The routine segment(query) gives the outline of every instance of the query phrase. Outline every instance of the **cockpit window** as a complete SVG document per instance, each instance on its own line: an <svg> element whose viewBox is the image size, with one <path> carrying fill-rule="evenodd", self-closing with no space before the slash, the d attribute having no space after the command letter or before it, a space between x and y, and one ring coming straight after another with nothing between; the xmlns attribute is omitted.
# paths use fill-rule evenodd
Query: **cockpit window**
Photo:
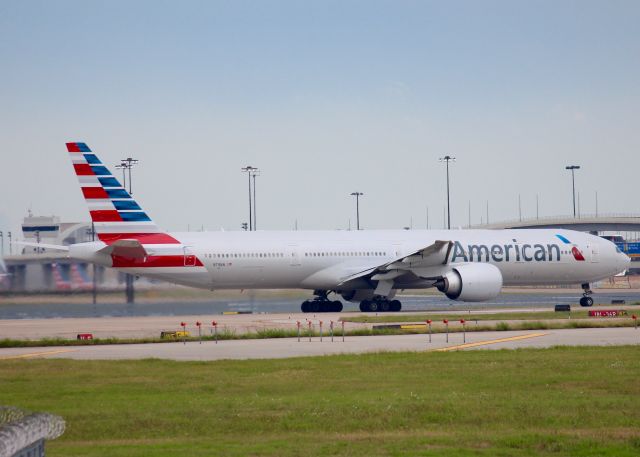
<svg viewBox="0 0 640 457"><path fill-rule="evenodd" d="M622 253L622 252L619 247L616 246L616 252L618 253Z"/></svg>

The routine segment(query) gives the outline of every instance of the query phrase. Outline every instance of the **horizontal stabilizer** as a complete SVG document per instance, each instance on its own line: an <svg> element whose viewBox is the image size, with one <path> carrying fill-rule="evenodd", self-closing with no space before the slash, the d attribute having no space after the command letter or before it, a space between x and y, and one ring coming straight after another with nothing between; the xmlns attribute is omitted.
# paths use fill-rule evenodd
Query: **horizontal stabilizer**
<svg viewBox="0 0 640 457"><path fill-rule="evenodd" d="M141 242L135 239L120 239L102 249L98 252L110 255L132 259L144 259L148 254Z"/></svg>
<svg viewBox="0 0 640 457"><path fill-rule="evenodd" d="M62 245L56 245L40 243L33 242L19 241L12 241L13 244L46 249L64 251L69 251L69 247Z"/></svg>

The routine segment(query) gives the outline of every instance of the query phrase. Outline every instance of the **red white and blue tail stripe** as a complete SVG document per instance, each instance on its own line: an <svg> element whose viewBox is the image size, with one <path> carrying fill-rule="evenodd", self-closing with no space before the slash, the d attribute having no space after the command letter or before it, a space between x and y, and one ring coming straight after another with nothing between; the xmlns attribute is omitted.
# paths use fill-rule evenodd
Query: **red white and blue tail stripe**
<svg viewBox="0 0 640 457"><path fill-rule="evenodd" d="M100 240L108 244L119 239L136 239L145 244L180 244L177 240L167 234L162 232L100 160L85 143L74 142L66 144L76 174L89 209L96 233Z"/></svg>
<svg viewBox="0 0 640 457"><path fill-rule="evenodd" d="M84 142L65 143L77 176L93 222L98 239L109 246L108 251L112 259L112 266L118 268L142 268L146 269L176 267L202 267L203 263L178 240L158 227L109 170ZM146 246L153 245L153 254L148 254Z"/></svg>

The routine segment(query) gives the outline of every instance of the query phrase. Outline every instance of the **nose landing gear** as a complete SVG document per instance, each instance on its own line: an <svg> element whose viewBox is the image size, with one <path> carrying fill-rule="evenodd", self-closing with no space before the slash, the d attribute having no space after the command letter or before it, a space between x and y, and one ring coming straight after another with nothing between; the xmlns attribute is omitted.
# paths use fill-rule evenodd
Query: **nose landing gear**
<svg viewBox="0 0 640 457"><path fill-rule="evenodd" d="M590 296L594 292L590 289L590 285L587 283L583 283L585 284L582 284L583 293L583 297L581 298L579 302L582 307L589 307L593 306L594 302L593 298Z"/></svg>

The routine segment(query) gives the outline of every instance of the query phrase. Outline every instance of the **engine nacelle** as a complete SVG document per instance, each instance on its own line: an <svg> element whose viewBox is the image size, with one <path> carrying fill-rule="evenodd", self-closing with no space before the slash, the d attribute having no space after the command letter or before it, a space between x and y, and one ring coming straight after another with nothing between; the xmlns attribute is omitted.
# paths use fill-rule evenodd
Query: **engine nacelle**
<svg viewBox="0 0 640 457"><path fill-rule="evenodd" d="M502 275L499 269L494 265L485 263L468 263L456 267L451 271L444 275L442 279L436 283L437 289L445 294L449 299L472 302L489 300L494 298L500 293L503 283Z"/></svg>
<svg viewBox="0 0 640 457"><path fill-rule="evenodd" d="M374 294L373 289L356 289L358 290L353 290L340 292L340 295L346 300L352 302L360 303L364 300L369 300L373 298Z"/></svg>

